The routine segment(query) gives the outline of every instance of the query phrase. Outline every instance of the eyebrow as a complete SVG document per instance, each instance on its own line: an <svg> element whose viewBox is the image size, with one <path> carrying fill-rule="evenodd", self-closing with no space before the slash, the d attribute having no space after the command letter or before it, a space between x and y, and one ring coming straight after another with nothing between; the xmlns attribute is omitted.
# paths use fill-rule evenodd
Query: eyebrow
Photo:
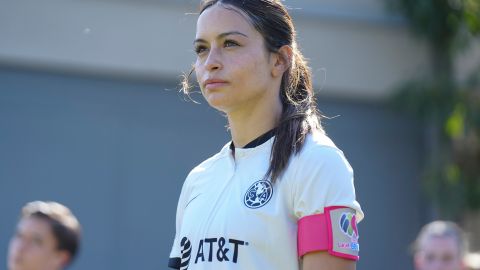
<svg viewBox="0 0 480 270"><path fill-rule="evenodd" d="M227 37L225 36L234 35L240 35L248 38L248 36L247 35L242 33L238 31L232 31L228 32L222 33L217 36L217 39L221 39ZM193 43L201 42L203 43L207 43L207 41L203 39L199 38L200 39L195 39Z"/></svg>

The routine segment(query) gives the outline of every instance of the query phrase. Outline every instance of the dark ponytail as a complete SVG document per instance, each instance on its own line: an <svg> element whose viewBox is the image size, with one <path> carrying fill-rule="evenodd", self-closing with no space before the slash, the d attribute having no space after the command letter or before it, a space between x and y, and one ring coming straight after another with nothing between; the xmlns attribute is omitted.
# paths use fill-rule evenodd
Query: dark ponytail
<svg viewBox="0 0 480 270"><path fill-rule="evenodd" d="M320 122L321 117L316 107L311 79L311 73L303 56L294 43L292 44L293 54L293 62L291 67L283 76L280 95L283 109L276 132L271 155L270 165L266 175L273 182L280 176L286 167L291 156L299 152L303 146L308 133L319 131L323 132Z"/></svg>
<svg viewBox="0 0 480 270"><path fill-rule="evenodd" d="M275 136L270 159L270 165L265 177L275 182L287 166L291 156L299 152L303 147L307 134L314 132L323 132L320 122L321 118L316 106L311 78L311 72L302 54L299 50L296 41L296 34L292 20L283 4L278 0L203 0L200 7L200 14L205 10L218 3L229 9L237 10L247 15L253 25L264 37L267 49L271 52L277 52L282 46L287 45L291 47L293 53L291 66L283 75L281 84L280 95L282 106L282 113L275 132ZM183 90L187 95L189 91L188 79L193 70L182 81Z"/></svg>

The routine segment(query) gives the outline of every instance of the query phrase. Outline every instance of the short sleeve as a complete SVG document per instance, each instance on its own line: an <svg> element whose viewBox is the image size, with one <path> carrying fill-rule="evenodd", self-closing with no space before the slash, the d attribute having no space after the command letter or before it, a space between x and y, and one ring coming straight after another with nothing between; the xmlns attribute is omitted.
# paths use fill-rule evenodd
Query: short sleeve
<svg viewBox="0 0 480 270"><path fill-rule="evenodd" d="M363 219L363 213L359 204L356 200L353 179L353 170L341 151L331 146L316 145L302 153L298 160L293 191L293 211L298 223L297 242L298 256L301 257L310 252L327 250L331 255L355 261L359 259L359 250L357 222Z"/></svg>
<svg viewBox="0 0 480 270"><path fill-rule="evenodd" d="M357 218L357 222L363 219L364 215L359 204L356 200L352 168L341 151L335 147L327 146L320 146L316 145L303 153L301 153L297 161L295 179L293 186L293 206L294 216L298 219L306 216L324 213L325 208L333 206L342 206L355 210Z"/></svg>

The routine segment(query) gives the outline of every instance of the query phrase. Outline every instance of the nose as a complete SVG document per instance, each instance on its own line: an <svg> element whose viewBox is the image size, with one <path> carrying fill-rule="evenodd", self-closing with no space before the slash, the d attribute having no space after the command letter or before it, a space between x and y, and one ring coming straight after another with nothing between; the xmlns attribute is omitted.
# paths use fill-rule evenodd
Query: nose
<svg viewBox="0 0 480 270"><path fill-rule="evenodd" d="M15 257L19 254L23 253L25 248L25 243L24 245L23 241L19 241L18 239L12 239L9 244L8 253L8 255L9 259L13 259Z"/></svg>
<svg viewBox="0 0 480 270"><path fill-rule="evenodd" d="M217 49L212 47L205 62L205 66L208 71L213 71L221 69L223 66L221 60L221 52Z"/></svg>

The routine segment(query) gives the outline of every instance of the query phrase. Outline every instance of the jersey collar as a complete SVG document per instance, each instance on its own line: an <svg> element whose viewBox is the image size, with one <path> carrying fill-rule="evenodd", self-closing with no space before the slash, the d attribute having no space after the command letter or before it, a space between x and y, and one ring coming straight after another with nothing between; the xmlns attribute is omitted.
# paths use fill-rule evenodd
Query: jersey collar
<svg viewBox="0 0 480 270"><path fill-rule="evenodd" d="M261 135L247 144L243 147L241 148L245 149L254 148L261 145L271 139L275 134L276 128L274 128ZM232 140L229 146L231 150L234 150L235 148L234 142Z"/></svg>
<svg viewBox="0 0 480 270"><path fill-rule="evenodd" d="M270 148L273 142L274 137L276 132L276 128L275 128L261 135L255 139L250 142L242 148L236 148L232 140L228 145L228 149L231 156L235 159L239 158L241 159L250 155L256 152L266 148Z"/></svg>

